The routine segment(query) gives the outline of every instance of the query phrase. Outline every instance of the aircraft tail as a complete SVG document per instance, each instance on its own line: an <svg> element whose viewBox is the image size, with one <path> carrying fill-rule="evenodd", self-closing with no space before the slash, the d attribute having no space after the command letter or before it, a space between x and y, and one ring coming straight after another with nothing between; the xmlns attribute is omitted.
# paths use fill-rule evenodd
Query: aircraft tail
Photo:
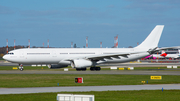
<svg viewBox="0 0 180 101"><path fill-rule="evenodd" d="M165 25L157 25L151 32L148 36L141 44L134 48L139 48L148 49L146 50L152 49L158 47L158 44L163 30L164 26Z"/></svg>
<svg viewBox="0 0 180 101"><path fill-rule="evenodd" d="M164 50L163 49L160 56L166 57L167 56L167 52L166 54Z"/></svg>

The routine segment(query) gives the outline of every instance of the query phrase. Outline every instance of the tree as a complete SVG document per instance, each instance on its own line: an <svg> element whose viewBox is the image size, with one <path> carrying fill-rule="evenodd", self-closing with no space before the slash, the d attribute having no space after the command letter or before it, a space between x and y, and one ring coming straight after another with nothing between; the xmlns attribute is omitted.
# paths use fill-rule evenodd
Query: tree
<svg viewBox="0 0 180 101"><path fill-rule="evenodd" d="M0 56L1 58L5 55L1 53Z"/></svg>

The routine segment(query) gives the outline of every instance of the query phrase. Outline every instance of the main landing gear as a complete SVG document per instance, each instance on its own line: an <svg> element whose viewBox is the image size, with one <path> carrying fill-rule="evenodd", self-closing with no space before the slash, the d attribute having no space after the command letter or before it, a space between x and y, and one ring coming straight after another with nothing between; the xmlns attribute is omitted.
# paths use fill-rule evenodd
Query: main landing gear
<svg viewBox="0 0 180 101"><path fill-rule="evenodd" d="M102 69L99 67L90 67L90 70L93 71L100 71ZM76 68L77 71L86 71L86 68Z"/></svg>
<svg viewBox="0 0 180 101"><path fill-rule="evenodd" d="M85 71L86 71L86 68L76 68L77 71L82 71L80 70Z"/></svg>
<svg viewBox="0 0 180 101"><path fill-rule="evenodd" d="M90 67L90 70L93 71L100 71L101 69L101 67Z"/></svg>
<svg viewBox="0 0 180 101"><path fill-rule="evenodd" d="M20 71L23 71L23 64L19 64L19 67Z"/></svg>

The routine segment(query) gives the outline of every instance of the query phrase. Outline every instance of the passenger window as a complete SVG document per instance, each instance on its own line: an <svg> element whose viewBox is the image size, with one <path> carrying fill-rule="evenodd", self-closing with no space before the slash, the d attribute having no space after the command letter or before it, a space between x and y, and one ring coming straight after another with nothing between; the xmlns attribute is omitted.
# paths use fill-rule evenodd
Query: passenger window
<svg viewBox="0 0 180 101"><path fill-rule="evenodd" d="M6 54L14 55L14 53L8 53Z"/></svg>

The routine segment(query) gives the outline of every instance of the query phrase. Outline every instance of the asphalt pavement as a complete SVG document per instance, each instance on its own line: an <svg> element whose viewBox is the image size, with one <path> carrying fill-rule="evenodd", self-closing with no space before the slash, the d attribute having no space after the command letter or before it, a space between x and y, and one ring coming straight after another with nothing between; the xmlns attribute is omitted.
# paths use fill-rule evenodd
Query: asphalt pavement
<svg viewBox="0 0 180 101"><path fill-rule="evenodd" d="M0 94L17 94L34 93L38 93L55 92L79 92L96 91L125 91L142 90L162 90L163 87L163 90L180 90L180 84L159 84L157 85L125 85L109 86L80 86L76 87L78 86L70 87L40 87L24 88L0 88Z"/></svg>

